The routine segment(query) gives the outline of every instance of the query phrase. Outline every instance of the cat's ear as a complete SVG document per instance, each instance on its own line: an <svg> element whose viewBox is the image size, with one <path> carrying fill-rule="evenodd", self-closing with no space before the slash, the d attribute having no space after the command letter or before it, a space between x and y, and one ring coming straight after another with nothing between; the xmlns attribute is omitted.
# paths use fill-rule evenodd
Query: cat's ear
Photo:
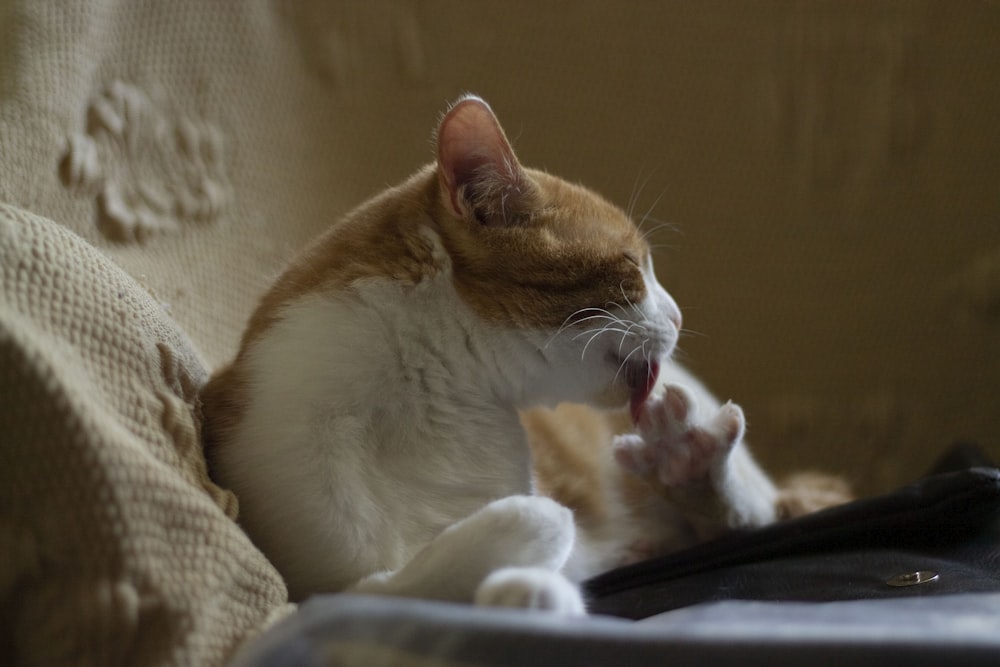
<svg viewBox="0 0 1000 667"><path fill-rule="evenodd" d="M443 203L448 211L456 217L485 224L513 224L530 210L535 188L518 161L497 119L486 102L476 96L465 96L453 105L443 118L436 133L437 163Z"/></svg>

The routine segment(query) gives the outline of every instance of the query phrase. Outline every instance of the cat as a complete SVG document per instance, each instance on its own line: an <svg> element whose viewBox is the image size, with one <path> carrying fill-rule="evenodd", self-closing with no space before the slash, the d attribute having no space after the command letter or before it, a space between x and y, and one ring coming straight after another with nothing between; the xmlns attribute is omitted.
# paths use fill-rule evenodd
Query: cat
<svg viewBox="0 0 1000 667"><path fill-rule="evenodd" d="M603 570L691 544L730 528L766 525L780 516L789 505L743 444L744 416L738 405L718 403L697 380L670 359L683 322L677 304L655 278L650 249L641 231L623 211L583 187L521 165L490 106L471 94L458 99L443 116L436 131L436 161L362 205L320 236L279 277L250 319L234 361L214 374L201 393L206 454L214 480L236 493L241 526L283 575L293 600L315 592L356 591L581 614L586 607L577 583Z"/></svg>

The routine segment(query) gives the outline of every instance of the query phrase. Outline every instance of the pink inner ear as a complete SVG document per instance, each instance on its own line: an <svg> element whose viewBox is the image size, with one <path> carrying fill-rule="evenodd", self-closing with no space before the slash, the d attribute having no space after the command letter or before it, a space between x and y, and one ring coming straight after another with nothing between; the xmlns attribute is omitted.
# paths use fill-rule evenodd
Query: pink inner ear
<svg viewBox="0 0 1000 667"><path fill-rule="evenodd" d="M455 215L462 216L468 209L462 202L462 188L485 178L506 179L513 177L517 161L499 123L488 105L479 98L467 97L459 102L446 114L439 127L437 140L439 173L450 196L448 204Z"/></svg>

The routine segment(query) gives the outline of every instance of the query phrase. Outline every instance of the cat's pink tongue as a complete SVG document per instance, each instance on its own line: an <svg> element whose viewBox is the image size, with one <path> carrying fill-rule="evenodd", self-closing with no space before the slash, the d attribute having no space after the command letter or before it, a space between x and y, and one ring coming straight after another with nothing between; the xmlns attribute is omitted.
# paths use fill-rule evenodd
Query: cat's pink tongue
<svg viewBox="0 0 1000 667"><path fill-rule="evenodd" d="M658 361L652 361L640 368L645 372L632 371L636 374L629 378L629 385L632 390L632 394L630 402L630 410L633 424L638 424L646 403L656 383L660 368Z"/></svg>

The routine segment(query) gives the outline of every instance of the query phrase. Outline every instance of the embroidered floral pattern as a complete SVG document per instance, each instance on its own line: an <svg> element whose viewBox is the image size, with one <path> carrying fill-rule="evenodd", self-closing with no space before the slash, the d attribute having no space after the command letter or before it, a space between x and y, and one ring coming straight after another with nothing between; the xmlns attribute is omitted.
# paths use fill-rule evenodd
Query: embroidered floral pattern
<svg viewBox="0 0 1000 667"><path fill-rule="evenodd" d="M64 184L75 191L95 197L96 223L104 237L119 242L141 242L156 234L178 232L184 223L207 223L217 218L230 202L231 190L225 166L222 134L215 126L195 118L173 113L135 86L116 81L92 99L88 107L85 131L69 135L59 174Z"/></svg>

